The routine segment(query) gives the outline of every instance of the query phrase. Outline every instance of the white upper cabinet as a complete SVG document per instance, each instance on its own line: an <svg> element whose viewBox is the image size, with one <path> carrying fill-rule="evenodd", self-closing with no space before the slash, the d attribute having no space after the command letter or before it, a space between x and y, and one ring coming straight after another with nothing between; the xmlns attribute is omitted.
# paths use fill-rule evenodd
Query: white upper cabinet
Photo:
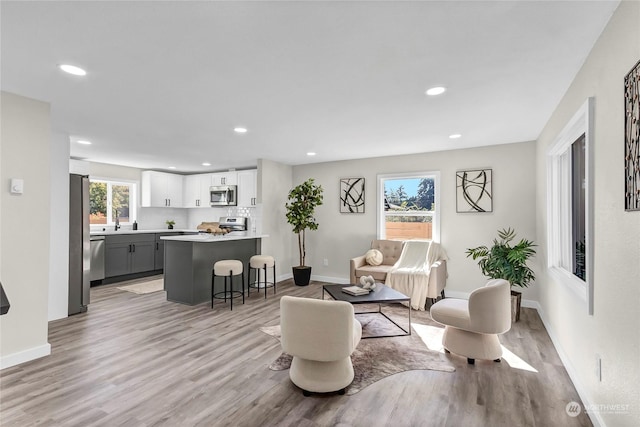
<svg viewBox="0 0 640 427"><path fill-rule="evenodd" d="M238 206L243 207L254 207L257 203L257 170L246 170L237 172L238 188Z"/></svg>
<svg viewBox="0 0 640 427"><path fill-rule="evenodd" d="M186 175L184 181L184 201L183 206L187 208L193 208L210 207L209 201L210 199L210 187L212 184L212 174L198 174L196 175Z"/></svg>
<svg viewBox="0 0 640 427"><path fill-rule="evenodd" d="M238 185L238 179L237 172L233 171L217 173L212 174L212 181L211 186L231 185Z"/></svg>
<svg viewBox="0 0 640 427"><path fill-rule="evenodd" d="M142 207L182 207L183 199L183 176L174 174L152 171L142 171L142 178L141 188L142 198Z"/></svg>

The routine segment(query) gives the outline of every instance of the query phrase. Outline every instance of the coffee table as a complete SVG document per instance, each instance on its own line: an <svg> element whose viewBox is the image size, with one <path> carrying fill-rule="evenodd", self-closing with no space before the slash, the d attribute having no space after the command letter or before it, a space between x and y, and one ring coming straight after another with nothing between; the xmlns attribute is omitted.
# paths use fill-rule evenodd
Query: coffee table
<svg viewBox="0 0 640 427"><path fill-rule="evenodd" d="M335 300L345 301L350 303L354 306L358 304L378 304L378 311L360 312L356 312L355 315L376 313L383 316L405 333L390 335L379 335L363 337L363 339L368 338L379 338L411 335L411 312L410 297L403 294L380 283L376 283L376 288L367 295L355 296L342 292L342 288L350 285L332 284L334 285L323 285L322 299L325 300L325 292ZM408 306L408 313L409 325L407 330L401 326L382 312L382 304L400 303L405 301Z"/></svg>

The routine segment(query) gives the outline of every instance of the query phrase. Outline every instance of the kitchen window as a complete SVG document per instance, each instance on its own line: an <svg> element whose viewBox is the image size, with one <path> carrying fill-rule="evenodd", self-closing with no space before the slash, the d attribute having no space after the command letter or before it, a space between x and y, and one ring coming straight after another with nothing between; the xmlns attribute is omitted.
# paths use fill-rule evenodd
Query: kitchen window
<svg viewBox="0 0 640 427"><path fill-rule="evenodd" d="M90 196L90 225L112 225L118 217L120 224L128 224L133 222L136 216L136 183L96 179L91 179L89 188Z"/></svg>
<svg viewBox="0 0 640 427"><path fill-rule="evenodd" d="M440 176L439 172L420 172L416 173L378 175L378 235L379 239L414 240L440 240L439 221L439 180Z"/></svg>
<svg viewBox="0 0 640 427"><path fill-rule="evenodd" d="M592 144L592 98L589 98L565 127L548 150L547 172L548 198L548 268L553 275L572 290L587 303L589 314L593 314L593 296L592 277L593 265L592 186L591 181L592 173L590 148Z"/></svg>

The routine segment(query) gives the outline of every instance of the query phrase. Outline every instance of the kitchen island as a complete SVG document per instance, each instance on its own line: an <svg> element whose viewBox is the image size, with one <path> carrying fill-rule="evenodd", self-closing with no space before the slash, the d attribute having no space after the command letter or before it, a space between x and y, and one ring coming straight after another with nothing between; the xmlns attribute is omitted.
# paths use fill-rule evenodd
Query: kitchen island
<svg viewBox="0 0 640 427"><path fill-rule="evenodd" d="M246 232L233 232L222 236L207 234L172 236L164 236L160 238L164 241L164 287L169 301L192 305L203 303L211 300L211 279L214 262L225 259L233 259L241 261L246 266L251 256L255 255L260 253L261 239L269 236ZM221 280L216 286L224 286ZM238 283L234 277L234 284ZM247 272L245 270L245 281Z"/></svg>

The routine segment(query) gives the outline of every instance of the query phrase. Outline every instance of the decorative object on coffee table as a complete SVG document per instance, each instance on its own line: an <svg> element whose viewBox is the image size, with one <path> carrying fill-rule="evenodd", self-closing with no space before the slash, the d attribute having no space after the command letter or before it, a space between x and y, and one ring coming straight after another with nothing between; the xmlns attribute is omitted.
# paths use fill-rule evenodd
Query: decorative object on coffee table
<svg viewBox="0 0 640 427"><path fill-rule="evenodd" d="M624 96L625 112L625 139L624 143L625 147L624 153L625 173L625 211L640 211L640 60L635 65L624 78L624 84L625 92Z"/></svg>
<svg viewBox="0 0 640 427"><path fill-rule="evenodd" d="M514 246L509 245L516 235L516 231L509 228L497 231L499 239L494 239L492 248L484 246L467 249L466 254L475 260L479 259L478 264L485 276L494 279L504 279L510 282L511 286L528 287L529 283L535 279L534 271L527 265L527 260L536 254L535 245L532 241L523 238ZM520 316L521 293L512 290L512 321L518 321Z"/></svg>
<svg viewBox="0 0 640 427"><path fill-rule="evenodd" d="M287 222L293 226L293 232L297 234L299 250L299 265L292 268L293 275L295 284L299 286L305 286L309 284L311 275L311 267L305 265L306 250L305 241L305 233L307 229L315 230L319 227L314 216L316 207L323 204L323 190L321 186L315 184L313 178L311 178L290 190L288 197L288 203L285 204Z"/></svg>
<svg viewBox="0 0 640 427"><path fill-rule="evenodd" d="M340 181L340 213L365 213L365 178L342 178Z"/></svg>
<svg viewBox="0 0 640 427"><path fill-rule="evenodd" d="M492 212L493 208L492 199L493 195L492 188L492 169L480 169L476 170L465 170L456 172L456 210L459 213L480 212Z"/></svg>

